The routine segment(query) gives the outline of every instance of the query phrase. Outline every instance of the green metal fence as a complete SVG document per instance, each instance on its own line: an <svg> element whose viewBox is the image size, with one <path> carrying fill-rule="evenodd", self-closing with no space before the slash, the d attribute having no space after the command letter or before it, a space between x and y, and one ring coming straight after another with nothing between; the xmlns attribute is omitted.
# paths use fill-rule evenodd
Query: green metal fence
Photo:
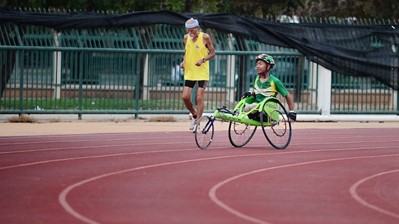
<svg viewBox="0 0 399 224"><path fill-rule="evenodd" d="M182 101L181 96L183 82L181 69L176 67L182 60L184 48L182 38L185 33L185 28L166 25L157 25L112 29L93 29L67 30L60 33L48 28L35 26L18 26L11 24L0 24L0 63L2 75L0 82L1 91L0 108L3 114L41 113L102 114L116 113L131 114L178 114L187 113ZM256 77L254 56L260 53L267 52L274 56L277 65L273 71L285 84L294 97L297 111L301 113L321 113L317 104L320 90L318 86L318 72L312 69L312 63L294 49L281 48L210 29L205 29L214 39L217 56L210 62L211 76L204 109L209 112L223 105L233 107L241 93L249 89ZM366 78L356 78L346 75L333 73L333 79L331 85L331 113L398 113L397 93L377 81Z"/></svg>
<svg viewBox="0 0 399 224"><path fill-rule="evenodd" d="M353 77L337 73L333 73L331 97L331 112L337 114L349 113L356 114L362 113L363 114L381 114L398 113L398 102L397 91L394 91L373 78L367 77Z"/></svg>

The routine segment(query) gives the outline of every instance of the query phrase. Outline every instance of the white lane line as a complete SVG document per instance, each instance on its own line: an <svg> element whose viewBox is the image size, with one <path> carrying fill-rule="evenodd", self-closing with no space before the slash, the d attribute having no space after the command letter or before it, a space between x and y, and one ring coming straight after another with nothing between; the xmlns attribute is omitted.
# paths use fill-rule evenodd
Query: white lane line
<svg viewBox="0 0 399 224"><path fill-rule="evenodd" d="M22 167L26 167L35 165L39 165L57 162L61 162L74 160L91 159L111 157L120 156L140 154L153 153L175 152L179 151L198 150L197 148L193 149L189 149L169 150L164 150L141 152L122 153L92 156L77 157L58 159L50 160L34 162L30 163L20 164L9 166L4 167L0 167L0 170ZM256 154L238 155L219 157L209 158L212 159L228 158L237 157L257 156L262 155L274 155L298 153L305 153L324 152L342 150L340 147L339 149L335 149L304 151L281 151L277 153L264 153ZM347 150L364 150L364 147L358 147L356 148L344 149ZM387 148L382 146L380 147L372 147L366 149L383 149ZM174 162L166 165L176 164L180 162ZM197 161L202 161L206 159L200 159ZM214 147L217 148L225 148L223 147ZM195 161L197 160L192 160Z"/></svg>
<svg viewBox="0 0 399 224"><path fill-rule="evenodd" d="M193 151L197 150L202 151L207 151L205 150L200 150L197 148L184 148L186 149L164 150L145 151L135 152L120 153L110 154L99 155L91 156L73 157L58 159L46 160L34 162L12 165L8 166L0 167L0 170L3 170L15 168L26 167L35 165L39 165L58 162L62 162L75 160L90 159L113 157L129 155L136 155L150 153L160 153L171 152L188 151L192 150ZM298 153L309 153L320 152L341 151L364 150L364 147L357 147L353 148L348 148L344 149L340 148L330 149L324 149L307 151L303 150L297 151L290 151L280 150L275 154L273 149L273 151L266 151L262 154L267 155L274 155ZM386 146L379 146L377 147L372 147L366 148L367 150L371 149L386 149ZM225 147L214 147L214 149L225 149ZM103 147L115 147L109 145ZM127 145L118 145L120 146L125 146ZM92 148L97 148L93 146ZM99 147L101 146L96 146ZM387 147L390 148L392 147Z"/></svg>
<svg viewBox="0 0 399 224"><path fill-rule="evenodd" d="M123 173L135 171L144 169L157 167L169 165L173 165L191 162L197 162L201 161L221 159L242 157L261 156L266 156L272 154L261 153L259 154L253 154L237 155L223 156L207 158L195 159L162 163L144 166L124 170L116 171L111 173L107 173L97 176L86 179L71 185L66 188L60 193L59 198L59 202L64 209L70 214L74 217L84 222L89 223L96 223L96 222L74 210L67 201L67 197L70 192L74 189L85 184L96 180L114 175L118 175ZM302 151L288 152L280 151L271 155L276 155L298 153L313 153L316 151ZM318 152L335 151L336 149L333 150L330 149L326 150L317 150ZM348 150L364 150L364 147L354 148ZM247 219L253 221L257 219L250 217L246 217ZM373 147L380 149L385 147ZM288 167L293 165L285 165ZM237 215L242 213L234 213Z"/></svg>
<svg viewBox="0 0 399 224"><path fill-rule="evenodd" d="M150 143L130 144L124 144L106 145L102 145L82 146L66 147L46 148L38 149L24 150L14 151L0 152L0 155L10 154L25 153L41 152L50 151L66 150L73 149L82 149L99 148L116 147L135 146L140 146L159 145L176 145L176 142L168 142L170 143L165 142L161 142L159 143ZM181 143L192 143L192 141L188 142L178 142Z"/></svg>
<svg viewBox="0 0 399 224"><path fill-rule="evenodd" d="M362 179L358 181L353 185L351 186L349 190L351 195L356 201L362 205L367 207L371 209L389 216L399 219L399 214L389 211L372 204L368 203L367 201L360 197L358 193L357 192L358 187L362 184L374 178L389 174L396 173L394 172L399 172L399 170L391 170L389 171L383 172L372 175Z"/></svg>
<svg viewBox="0 0 399 224"><path fill-rule="evenodd" d="M19 145L25 145L38 144L57 143L61 143L80 142L98 142L98 140L96 139L77 139L79 140L73 139L61 139L57 140L38 141L24 142L16 142L0 143L0 146ZM105 137L113 137L111 136L97 136L103 139L101 140L114 141L125 141L144 140L152 140L155 138L146 138L134 136L133 137L121 138L102 138ZM165 137L157 137L157 139L170 139L170 135ZM86 136L79 136L79 138L83 138ZM33 139L37 141L37 138Z"/></svg>
<svg viewBox="0 0 399 224"><path fill-rule="evenodd" d="M331 159L311 161L307 162L297 163L278 166L255 170L237 175L224 180L218 183L212 187L208 193L208 195L213 202L217 205L231 214L238 217L250 222L260 224L270 224L269 222L262 220L256 218L245 214L231 207L222 201L217 197L217 192L222 186L240 178L261 172L279 169L305 165L320 163L337 161L346 160L363 159L374 158L388 157L399 156L399 154L389 154L385 155L369 156L355 157L351 157Z"/></svg>
<svg viewBox="0 0 399 224"><path fill-rule="evenodd" d="M83 146L67 147L45 148L34 149L28 150L8 151L4 152L0 152L0 155L14 154L21 153L32 153L37 152L54 151L61 150L74 149L99 148L114 147L133 146L137 146L158 145L163 145L167 144L172 145L176 145L176 143L182 144L186 144L192 143L192 141L189 141L185 142L169 142L151 143L129 144L110 145L90 146ZM338 143L336 142L322 142L324 143L316 142L312 143L307 141L306 145L308 146L313 145L335 145ZM379 143L378 141L372 141L368 142L364 141L352 141L342 142L341 140L340 144L347 144L368 143ZM300 143L296 144L290 144L289 147L302 146L303 146L303 143ZM256 145L251 145L247 147L253 147L264 146L264 144L262 145L258 145L254 144ZM221 146L217 147L212 147L208 149L219 148L221 148ZM399 142L399 140L395 140L393 141L389 141L392 142ZM385 143L387 142L385 141L380 141L380 143ZM228 142L227 139L226 141L222 141L222 143L224 142ZM225 147L230 146L229 144ZM113 141L115 140L111 140L109 141ZM171 138L166 138L169 139Z"/></svg>
<svg viewBox="0 0 399 224"><path fill-rule="evenodd" d="M177 161L171 162L161 163L150 165L132 168L113 172L107 173L89 178L83 180L68 186L59 194L58 200L62 207L71 215L77 219L83 222L93 224L99 223L81 214L71 207L68 202L67 199L68 194L74 189L78 187L93 181L103 178L115 175L119 175L124 173L151 168L154 168L164 166L195 162L221 159L241 157L260 156L260 155L264 156L266 154L262 153L260 154L256 154L236 155L224 156L195 159Z"/></svg>
<svg viewBox="0 0 399 224"><path fill-rule="evenodd" d="M179 149L175 150L163 150L145 151L135 152L121 153L109 154L92 156L72 157L59 159L47 160L28 163L19 164L15 165L0 167L0 170L3 170L15 168L25 167L37 165L41 165L50 163L61 162L77 160L92 159L104 158L121 156L134 155L144 154L157 153L177 152L181 151L184 151L197 150L195 149Z"/></svg>

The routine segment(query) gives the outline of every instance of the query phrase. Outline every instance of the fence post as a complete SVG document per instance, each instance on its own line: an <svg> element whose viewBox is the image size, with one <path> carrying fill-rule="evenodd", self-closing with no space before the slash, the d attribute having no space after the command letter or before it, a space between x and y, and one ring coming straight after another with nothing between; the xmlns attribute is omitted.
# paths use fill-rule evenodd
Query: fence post
<svg viewBox="0 0 399 224"><path fill-rule="evenodd" d="M235 55L228 55L227 58L227 98L230 103L235 101L235 87L234 89L235 83L235 73L234 75L235 67Z"/></svg>
<svg viewBox="0 0 399 224"><path fill-rule="evenodd" d="M53 72L52 70L53 75L54 79L53 77L54 91L54 99L60 99L61 93L61 52L59 51L54 51L53 54ZM59 37L61 34L56 31L54 31L53 34L54 39L54 43L56 47L59 47Z"/></svg>
<svg viewBox="0 0 399 224"><path fill-rule="evenodd" d="M23 115L22 114L24 110L23 106L24 98L23 93L24 95L24 79L23 79L24 59L23 54L24 56L25 52L24 50L20 51L17 51L16 57L17 59L15 65L16 77L19 77L19 115Z"/></svg>
<svg viewBox="0 0 399 224"><path fill-rule="evenodd" d="M318 109L321 113L321 115L330 115L331 105L331 89L332 75L332 71L325 68L320 65L317 65L318 83L318 88L317 95L318 93L317 102Z"/></svg>
<svg viewBox="0 0 399 224"><path fill-rule="evenodd" d="M78 71L77 69L79 80L79 94L78 111L78 120L82 120L83 101L83 75L84 69L83 67L84 63L84 59L85 55L83 51L81 51L78 53L80 56L78 60Z"/></svg>
<svg viewBox="0 0 399 224"><path fill-rule="evenodd" d="M392 94L393 99L396 99L396 103L394 100L393 103L394 103L393 108L396 108L396 114L399 115L399 103L398 90L394 90ZM399 82L398 85L399 87Z"/></svg>
<svg viewBox="0 0 399 224"><path fill-rule="evenodd" d="M308 73L309 79L309 89L311 90L315 90L317 91L312 91L310 92L311 100L311 104L313 105L317 105L318 101L317 92L318 86L318 65L315 63L310 61L309 64L309 69Z"/></svg>
<svg viewBox="0 0 399 224"><path fill-rule="evenodd" d="M149 54L145 54L144 64L143 73L143 100L149 100L150 95L149 92L148 79L149 81Z"/></svg>

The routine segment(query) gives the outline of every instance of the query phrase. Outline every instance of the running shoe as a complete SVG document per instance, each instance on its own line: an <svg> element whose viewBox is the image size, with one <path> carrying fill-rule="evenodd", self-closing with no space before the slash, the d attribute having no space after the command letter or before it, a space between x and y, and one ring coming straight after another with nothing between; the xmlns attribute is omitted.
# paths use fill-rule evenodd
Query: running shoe
<svg viewBox="0 0 399 224"><path fill-rule="evenodd" d="M196 122L196 118L193 117L195 116L192 116L191 112L189 116L191 120L191 122L189 128L189 130L194 130L195 128Z"/></svg>

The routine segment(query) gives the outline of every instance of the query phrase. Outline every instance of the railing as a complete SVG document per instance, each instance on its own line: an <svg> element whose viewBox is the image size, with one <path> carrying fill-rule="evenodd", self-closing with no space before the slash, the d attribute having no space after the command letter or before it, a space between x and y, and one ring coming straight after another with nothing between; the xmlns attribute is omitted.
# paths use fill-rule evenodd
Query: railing
<svg viewBox="0 0 399 224"><path fill-rule="evenodd" d="M157 113L187 113L181 99L183 81L180 68L177 68L177 77L175 73L176 65L180 63L183 52L153 51L138 50L132 51L89 49L57 49L47 48L31 50L27 48L15 47L1 52L14 52L15 62L9 58L5 58L10 64L4 67L12 67L10 77L5 86L1 100L1 113L74 113L78 114L93 113L129 113L134 114ZM218 52L216 58L211 61L211 78L205 103L206 110L212 111L217 107L234 104L240 94L251 86L256 76L254 68L254 56L257 52L230 52ZM286 75L280 77L293 91L296 84L294 74L300 54L274 52L276 61L280 61L281 65L290 64L275 71ZM305 82L302 86L306 92L310 90ZM301 76L308 76L304 72Z"/></svg>
<svg viewBox="0 0 399 224"><path fill-rule="evenodd" d="M182 77L173 73L177 61L181 59L183 52L179 51L174 52L162 51L157 52L141 50L131 51L91 49L70 50L45 48L34 50L16 48L1 52L14 52L16 60L1 99L1 113L27 113L31 114L40 113L65 113L82 114L115 113L134 114L187 113L181 99L182 85ZM212 111L216 108L224 105L232 107L241 93L249 89L252 85L255 77L253 56L258 52L226 52L220 51L211 63L211 78L205 102L205 111ZM392 89L388 88L369 78L354 78L341 75L345 80L340 81L333 78L332 88L331 113L397 113L397 95ZM319 113L317 102L318 92L317 73L309 70L310 62L298 53L271 52L278 63L274 72L283 82L294 96L297 112L302 113Z"/></svg>
<svg viewBox="0 0 399 224"><path fill-rule="evenodd" d="M356 77L346 76L342 74L337 74L333 73L331 100L331 113L340 114L350 113L353 114L383 114L398 113L398 100L397 91L394 91L371 77Z"/></svg>
<svg viewBox="0 0 399 224"><path fill-rule="evenodd" d="M185 31L180 27L161 25L114 29L70 30L59 33L47 28L32 26L20 27L10 24L0 24L0 66L2 74L0 81L1 98L0 105L1 113L36 114L42 113L83 114L107 114L111 113L136 114L180 114L188 113L181 100L182 84L182 71L175 66L182 61L183 53L182 37ZM277 66L271 72L280 78L294 96L296 109L299 113L320 114L320 93L324 90L319 88L320 75L309 60L294 49L276 47L248 39L238 41L234 36L213 30L207 30L214 39L217 55L211 62L211 78L205 103L205 110L211 112L217 107L224 106L233 107L240 94L250 88L257 74L254 69L254 56L260 53L267 52L275 58ZM331 84L331 113L362 114L375 113L398 114L398 101L397 92L371 78L355 77L333 73Z"/></svg>

